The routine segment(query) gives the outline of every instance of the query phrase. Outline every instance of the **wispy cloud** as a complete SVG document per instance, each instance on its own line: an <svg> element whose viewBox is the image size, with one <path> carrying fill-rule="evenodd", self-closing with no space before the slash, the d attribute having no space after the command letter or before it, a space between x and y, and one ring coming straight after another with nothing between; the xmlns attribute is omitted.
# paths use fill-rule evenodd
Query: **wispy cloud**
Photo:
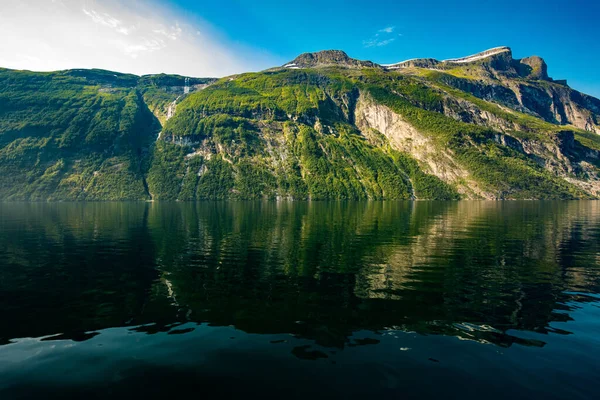
<svg viewBox="0 0 600 400"><path fill-rule="evenodd" d="M172 40L177 40L178 37L180 37L183 31L178 22L176 22L175 26L167 27L162 26L158 29L154 29L152 32L166 37Z"/></svg>
<svg viewBox="0 0 600 400"><path fill-rule="evenodd" d="M394 32L395 28L395 26L390 26L379 30L378 32L381 33L386 33L390 34Z"/></svg>
<svg viewBox="0 0 600 400"><path fill-rule="evenodd" d="M87 10L86 8L82 8L83 13L92 19L96 23L116 30L117 32L127 34L128 32L127 28L122 27L122 22L106 13L101 14L93 10Z"/></svg>
<svg viewBox="0 0 600 400"><path fill-rule="evenodd" d="M226 42L205 23L190 20L188 16L175 13L167 7L168 2L161 0L138 1L122 0L21 0L7 2L0 14L0 37L11 38L11 40L0 40L0 67L39 70L52 70L72 68L100 68L140 74L163 72L197 76L220 76L264 68L276 64L269 55Z"/></svg>
<svg viewBox="0 0 600 400"><path fill-rule="evenodd" d="M394 26L389 26L383 28L379 30L372 36L368 39L362 41L364 48L375 47L380 47L388 45L395 41L397 39L392 35L397 27ZM398 34L397 36L402 36L402 34Z"/></svg>
<svg viewBox="0 0 600 400"><path fill-rule="evenodd" d="M86 16L90 17L93 22L102 27L110 29L115 32L126 36L132 34L134 37L127 41L121 40L115 41L116 48L121 50L124 54L134 59L139 57L143 53L156 52L169 46L165 39L176 40L182 35L183 30L180 26L178 21L171 25L165 25L161 21L147 18L142 18L138 15L125 15L124 17L132 20L132 24L127 25L107 12L101 12L94 9L88 9L84 7L82 11ZM97 3L96 7L100 7Z"/></svg>
<svg viewBox="0 0 600 400"><path fill-rule="evenodd" d="M146 39L142 42L138 43L122 43L120 47L124 53L128 55L132 58L137 58L140 54L145 53L158 51L166 47L165 41L154 39Z"/></svg>
<svg viewBox="0 0 600 400"><path fill-rule="evenodd" d="M378 47L385 46L395 41L397 39L395 38L381 39L377 38L373 38L368 40L363 41L363 46L367 48L372 47Z"/></svg>

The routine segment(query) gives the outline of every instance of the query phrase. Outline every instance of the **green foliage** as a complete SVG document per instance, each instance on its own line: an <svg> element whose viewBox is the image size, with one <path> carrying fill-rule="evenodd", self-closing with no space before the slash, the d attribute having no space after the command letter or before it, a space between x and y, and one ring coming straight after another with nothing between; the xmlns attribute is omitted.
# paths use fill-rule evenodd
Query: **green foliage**
<svg viewBox="0 0 600 400"><path fill-rule="evenodd" d="M140 77L137 83L139 89L143 96L144 100L148 107L159 119L163 125L166 121L169 106L179 101L186 96L183 92L183 88L186 83L186 77L175 75L159 74L157 75L147 75ZM188 84L192 87L196 85L207 85L215 81L215 79L209 78L188 78Z"/></svg>
<svg viewBox="0 0 600 400"><path fill-rule="evenodd" d="M180 192L178 196L179 200L187 201L196 200L196 194L199 178L199 174L201 173L203 165L203 161L202 157L193 157L189 158Z"/></svg>
<svg viewBox="0 0 600 400"><path fill-rule="evenodd" d="M181 183L186 173L186 168L184 159L185 155L185 148L181 146L176 145L163 141L158 141L154 149L151 162L151 166L149 170L147 179L149 191L155 200L177 200L181 188Z"/></svg>
<svg viewBox="0 0 600 400"><path fill-rule="evenodd" d="M203 119L218 114L252 119L285 121L290 116L296 116L308 120L318 117L326 121L333 122L345 119L344 115L332 99L352 91L353 87L350 82L340 81L333 82L326 77L313 71L287 71L245 74L234 78L222 80L202 91L191 95L178 107L178 115L167 123L165 132L180 135L203 135Z"/></svg>
<svg viewBox="0 0 600 400"><path fill-rule="evenodd" d="M422 172L415 161L408 156L394 151L388 146L373 146L348 125L335 126L340 135L322 135L304 124L287 122L282 127L287 153L285 161L274 167L271 158L261 153L241 153L234 148L227 150L227 157L238 155L232 160L223 155L215 156L205 164L200 156L185 157L182 146L158 141L148 181L155 199L177 199L182 200L236 198L243 199L285 197L300 199L409 199L414 195L419 198L458 199L456 191L437 178ZM256 148L264 148L266 144L262 143ZM196 197L192 194L197 186Z"/></svg>
<svg viewBox="0 0 600 400"><path fill-rule="evenodd" d="M95 173L85 189L85 200L109 200L113 201L118 200L140 200L147 199L147 195L142 178L136 166L131 164L130 158L126 157L113 157L105 160L102 164L101 168Z"/></svg>
<svg viewBox="0 0 600 400"><path fill-rule="evenodd" d="M137 91L126 86L135 84L131 75L117 75L98 70L87 71L79 70L50 73L36 73L21 71L0 70L0 199L19 200L140 200L148 198L144 185L144 166L150 145L156 134L158 125Z"/></svg>
<svg viewBox="0 0 600 400"><path fill-rule="evenodd" d="M414 196L418 199L454 200L458 200L460 197L456 190L451 186L437 177L424 173L416 161L409 155L404 153L394 152L393 155L395 160L408 175L414 191Z"/></svg>
<svg viewBox="0 0 600 400"><path fill-rule="evenodd" d="M165 88L178 87L184 87L187 78L189 86L200 85L205 85L216 81L212 78L191 78L179 75L167 74L145 75L139 78L136 83L140 87L144 88L153 87L157 89L165 90Z"/></svg>
<svg viewBox="0 0 600 400"><path fill-rule="evenodd" d="M240 198L249 199L265 197L273 197L277 189L277 180L275 176L261 164L254 163L247 159L239 162L236 166L235 171L236 169L235 187L238 192L237 194Z"/></svg>
<svg viewBox="0 0 600 400"><path fill-rule="evenodd" d="M232 165L220 156L215 156L205 163L206 167L198 183L197 192L197 199L226 199L232 197L234 185L235 183Z"/></svg>
<svg viewBox="0 0 600 400"><path fill-rule="evenodd" d="M574 135L576 140L580 142L584 146L597 151L600 151L600 135L590 132L576 131Z"/></svg>

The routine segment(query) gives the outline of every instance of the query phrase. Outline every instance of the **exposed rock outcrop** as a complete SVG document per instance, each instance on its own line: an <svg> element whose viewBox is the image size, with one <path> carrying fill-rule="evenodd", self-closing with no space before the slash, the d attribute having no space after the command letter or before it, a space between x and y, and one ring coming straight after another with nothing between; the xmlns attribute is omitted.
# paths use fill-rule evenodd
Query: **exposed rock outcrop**
<svg viewBox="0 0 600 400"><path fill-rule="evenodd" d="M359 68L381 68L381 66L370 61L363 61L351 58L345 53L345 52L338 50L327 50L323 51L302 54L292 61L282 66L285 68L312 68L336 66L336 67Z"/></svg>
<svg viewBox="0 0 600 400"><path fill-rule="evenodd" d="M475 181L470 178L469 173L455 162L452 154L446 150L440 150L427 135L423 134L388 107L376 103L366 95L362 94L358 101L356 109L356 125L363 132L368 132L371 128L384 135L396 150L410 154L421 163L425 171L457 186L459 192L467 198L484 198L491 199L495 196L481 189ZM364 133L366 137L370 135Z"/></svg>
<svg viewBox="0 0 600 400"><path fill-rule="evenodd" d="M519 63L521 68L519 69L520 75L528 78L533 79L549 80L547 69L547 65L543 59L537 56L533 56L531 57L523 58Z"/></svg>
<svg viewBox="0 0 600 400"><path fill-rule="evenodd" d="M384 65L384 68L392 70L396 69L407 68L433 68L439 65L441 61L431 58L420 58L408 60L398 63L388 65Z"/></svg>

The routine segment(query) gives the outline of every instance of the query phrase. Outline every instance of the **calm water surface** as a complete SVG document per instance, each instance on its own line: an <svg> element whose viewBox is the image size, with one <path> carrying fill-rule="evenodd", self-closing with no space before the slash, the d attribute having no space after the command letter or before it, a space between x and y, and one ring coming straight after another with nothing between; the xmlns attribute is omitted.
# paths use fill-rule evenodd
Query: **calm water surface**
<svg viewBox="0 0 600 400"><path fill-rule="evenodd" d="M146 398L178 395L279 398L502 398L597 399L600 381L600 201L573 202L401 202L295 203L281 202L25 204L0 204L0 398Z"/></svg>

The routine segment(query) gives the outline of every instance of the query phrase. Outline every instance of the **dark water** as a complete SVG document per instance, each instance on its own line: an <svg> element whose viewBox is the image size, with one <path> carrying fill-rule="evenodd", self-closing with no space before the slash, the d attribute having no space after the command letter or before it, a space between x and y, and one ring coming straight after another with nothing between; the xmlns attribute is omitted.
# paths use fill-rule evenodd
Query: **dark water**
<svg viewBox="0 0 600 400"><path fill-rule="evenodd" d="M575 202L508 202L214 203L0 204L0 398L139 398L189 396L285 398L540 398L597 399L600 381L600 202Z"/></svg>

